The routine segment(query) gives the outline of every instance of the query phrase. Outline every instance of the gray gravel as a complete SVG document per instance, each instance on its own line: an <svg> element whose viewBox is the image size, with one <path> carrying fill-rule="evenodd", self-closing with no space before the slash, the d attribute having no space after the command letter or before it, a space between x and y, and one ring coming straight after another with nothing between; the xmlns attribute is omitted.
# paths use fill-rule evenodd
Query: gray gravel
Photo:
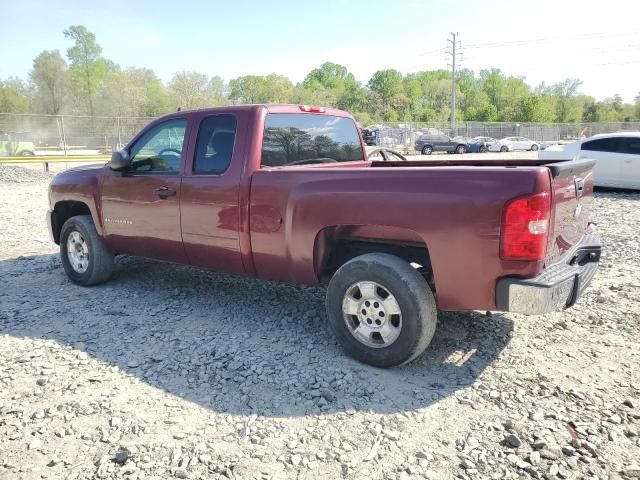
<svg viewBox="0 0 640 480"><path fill-rule="evenodd" d="M195 478L531 479L591 479L640 478L640 358L638 317L640 312L640 248L637 233L640 217L640 194L598 193L594 216L604 237L605 253L599 273L581 301L570 310L533 318L510 314L442 313L434 341L426 353L406 367L381 371L347 359L335 343L324 321L323 290L234 277L131 257L117 258L114 280L93 288L76 287L65 277L54 245L48 242L44 219L47 179L0 168L0 478L128 479Z"/></svg>

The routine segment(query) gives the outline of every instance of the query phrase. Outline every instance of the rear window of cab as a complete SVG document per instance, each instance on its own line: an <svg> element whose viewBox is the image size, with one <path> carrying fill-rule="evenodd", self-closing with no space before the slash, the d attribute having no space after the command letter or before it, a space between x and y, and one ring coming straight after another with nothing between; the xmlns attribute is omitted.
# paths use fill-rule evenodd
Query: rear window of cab
<svg viewBox="0 0 640 480"><path fill-rule="evenodd" d="M266 116L261 163L261 167L273 167L356 161L365 159L355 122L350 118L327 115L287 113L271 113Z"/></svg>

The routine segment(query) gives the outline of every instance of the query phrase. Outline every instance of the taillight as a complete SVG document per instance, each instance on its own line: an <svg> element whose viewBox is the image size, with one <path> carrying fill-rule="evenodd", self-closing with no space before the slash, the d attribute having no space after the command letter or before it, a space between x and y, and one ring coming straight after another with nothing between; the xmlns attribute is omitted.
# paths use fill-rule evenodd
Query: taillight
<svg viewBox="0 0 640 480"><path fill-rule="evenodd" d="M305 112L320 113L324 113L326 108L318 106L314 105L299 105L300 110L301 110Z"/></svg>
<svg viewBox="0 0 640 480"><path fill-rule="evenodd" d="M501 239L501 255L502 259L525 260L541 260L545 257L551 209L551 200L548 192L512 199L506 204L503 217Z"/></svg>

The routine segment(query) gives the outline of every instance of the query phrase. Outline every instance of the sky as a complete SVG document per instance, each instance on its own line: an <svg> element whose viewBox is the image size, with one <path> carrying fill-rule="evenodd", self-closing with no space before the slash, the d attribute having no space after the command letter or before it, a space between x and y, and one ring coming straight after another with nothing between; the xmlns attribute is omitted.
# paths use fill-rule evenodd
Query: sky
<svg viewBox="0 0 640 480"><path fill-rule="evenodd" d="M220 76L227 81L240 75L279 73L298 83L312 69L327 61L344 64L364 85L376 70L390 68L406 73L447 67L452 58L445 51L451 31L458 33L461 68L473 69L500 68L506 73L524 77L529 84L554 83L569 77L578 77L584 82L579 90L600 100L618 93L630 103L640 90L640 1L548 0L525 1L469 0L322 0L210 1L121 0L107 1L68 0L64 1L0 0L0 79L12 76L27 78L33 60L42 50L58 49L64 54L71 44L62 32L71 25L82 24L95 34L105 56L123 67L133 66L152 68L162 80L168 81L176 71L189 70Z"/></svg>

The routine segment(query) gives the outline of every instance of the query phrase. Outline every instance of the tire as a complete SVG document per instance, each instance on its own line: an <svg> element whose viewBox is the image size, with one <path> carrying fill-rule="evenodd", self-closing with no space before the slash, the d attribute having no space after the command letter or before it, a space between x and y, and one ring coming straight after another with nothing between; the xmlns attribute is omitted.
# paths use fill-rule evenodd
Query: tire
<svg viewBox="0 0 640 480"><path fill-rule="evenodd" d="M429 145L425 145L422 149L421 153L423 154L421 155L431 155L433 152L433 147Z"/></svg>
<svg viewBox="0 0 640 480"><path fill-rule="evenodd" d="M500 152L508 152L508 147L504 145L500 147Z"/></svg>
<svg viewBox="0 0 640 480"><path fill-rule="evenodd" d="M481 146L479 150L480 153L486 153L488 151L488 147L484 146Z"/></svg>
<svg viewBox="0 0 640 480"><path fill-rule="evenodd" d="M114 265L114 256L105 247L97 232L91 216L87 215L73 216L65 222L62 228L60 236L60 253L63 267L67 275L74 283L84 286L96 285L109 279L113 271ZM86 251L82 256L84 260L80 260L80 267L76 266L78 261L70 256L69 249L73 244L81 252L86 244ZM75 243L68 239L72 236L76 239Z"/></svg>
<svg viewBox="0 0 640 480"><path fill-rule="evenodd" d="M537 144L533 144L530 150L533 151L537 151L539 148Z"/></svg>
<svg viewBox="0 0 640 480"><path fill-rule="evenodd" d="M467 148L463 145L458 145L455 150L455 153L458 154L463 154L467 152Z"/></svg>
<svg viewBox="0 0 640 480"><path fill-rule="evenodd" d="M348 355L362 362L376 367L387 368L406 364L420 355L428 346L434 336L437 320L437 313L435 299L427 282L409 263L393 255L382 253L372 253L359 256L346 263L335 273L329 284L326 297L326 305L329 324L337 340ZM359 286L373 285L374 289L368 294L360 292ZM343 313L343 302L347 312L350 306L356 314ZM372 323L372 319L386 322L377 327ZM365 339L359 338L355 332L359 327ZM388 343L380 334L387 331ZM356 299L353 295L360 293L360 300ZM373 302L367 306L367 299ZM385 291L389 296L381 296ZM394 309L401 313L393 314Z"/></svg>

